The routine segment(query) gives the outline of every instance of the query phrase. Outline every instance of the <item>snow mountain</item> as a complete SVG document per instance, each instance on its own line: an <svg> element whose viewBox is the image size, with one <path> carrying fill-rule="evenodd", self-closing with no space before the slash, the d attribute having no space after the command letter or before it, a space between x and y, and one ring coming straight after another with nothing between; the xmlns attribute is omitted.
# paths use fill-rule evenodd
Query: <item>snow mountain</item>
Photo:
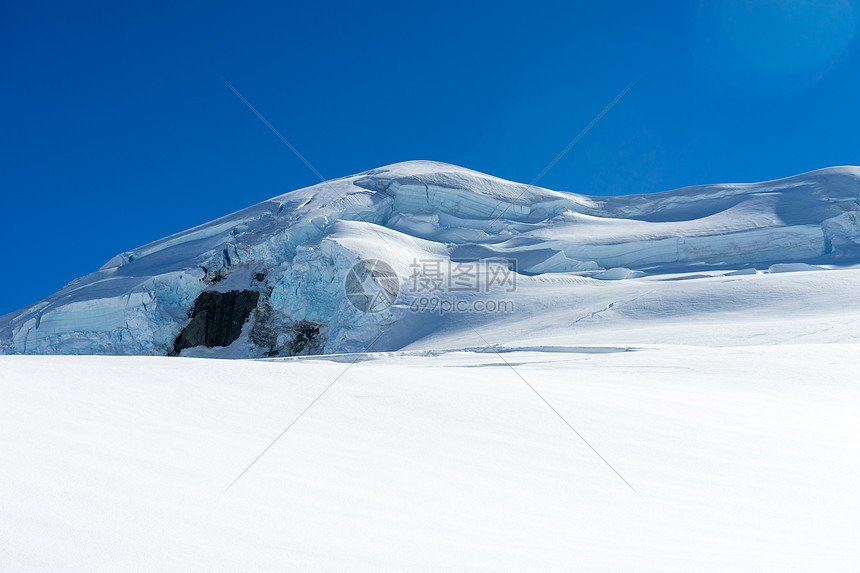
<svg viewBox="0 0 860 573"><path fill-rule="evenodd" d="M799 337L857 341L860 275L860 167L834 167L765 183L705 185L654 194L598 197L527 186L447 164L412 160L293 191L211 222L115 256L100 269L71 283L42 301L0 318L0 354L89 354L254 357L380 351L462 348L459 333L478 327L492 344L513 344L539 333L545 343L571 342L641 344L670 342L727 344L742 337L749 342L784 342ZM792 319L777 329L768 327L778 316Z"/></svg>

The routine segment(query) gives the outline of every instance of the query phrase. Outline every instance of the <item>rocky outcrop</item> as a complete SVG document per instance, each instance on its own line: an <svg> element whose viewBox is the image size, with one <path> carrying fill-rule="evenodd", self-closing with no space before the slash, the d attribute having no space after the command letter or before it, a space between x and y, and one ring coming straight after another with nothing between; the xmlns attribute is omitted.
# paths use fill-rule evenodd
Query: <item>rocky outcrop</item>
<svg viewBox="0 0 860 573"><path fill-rule="evenodd" d="M245 290L233 290L226 292L207 291L200 294L193 307L191 320L180 333L173 346L170 356L178 356L183 349L201 346L212 347L229 345L238 339L245 323L257 304L260 297L260 292Z"/></svg>

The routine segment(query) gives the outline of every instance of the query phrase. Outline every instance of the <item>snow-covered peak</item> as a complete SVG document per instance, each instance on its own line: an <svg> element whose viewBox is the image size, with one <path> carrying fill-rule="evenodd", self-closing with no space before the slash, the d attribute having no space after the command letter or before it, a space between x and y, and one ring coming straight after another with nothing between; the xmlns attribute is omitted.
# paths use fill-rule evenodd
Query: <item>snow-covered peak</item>
<svg viewBox="0 0 860 573"><path fill-rule="evenodd" d="M449 164L409 160L287 193L210 222L115 256L98 271L74 281L45 300L0 319L0 351L11 353L85 353L160 354L183 351L203 340L211 353L233 356L276 355L361 349L381 327L396 332L415 324L416 317L404 311L404 294L386 313L366 314L351 306L344 292L344 280L351 267L361 260L383 259L405 283L411 262L422 260L509 260L525 283L534 286L551 277L575 277L591 285L613 276L642 281L687 268L726 271L782 263L852 265L860 260L860 167L835 167L764 183L705 185L652 194L603 197L561 192L508 181ZM230 321L241 320L241 336L224 341L201 316L226 313ZM385 345L394 349L415 340L416 334L387 337Z"/></svg>

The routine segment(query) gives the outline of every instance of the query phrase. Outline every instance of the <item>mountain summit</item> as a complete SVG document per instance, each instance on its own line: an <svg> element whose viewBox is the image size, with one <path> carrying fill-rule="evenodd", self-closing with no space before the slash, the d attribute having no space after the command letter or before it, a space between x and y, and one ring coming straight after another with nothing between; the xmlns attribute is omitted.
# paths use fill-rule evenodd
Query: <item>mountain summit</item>
<svg viewBox="0 0 860 573"><path fill-rule="evenodd" d="M639 344L668 336L663 326L744 311L749 319L813 303L825 315L856 295L860 257L860 167L835 167L766 183L706 185L653 194L600 197L556 191L515 183L447 164L412 160L293 191L214 221L115 256L97 271L75 280L48 298L0 319L0 354L118 354L250 357L294 355L437 347L451 345L447 335L481 321L503 341L527 329L545 330L548 338L623 340Z"/></svg>

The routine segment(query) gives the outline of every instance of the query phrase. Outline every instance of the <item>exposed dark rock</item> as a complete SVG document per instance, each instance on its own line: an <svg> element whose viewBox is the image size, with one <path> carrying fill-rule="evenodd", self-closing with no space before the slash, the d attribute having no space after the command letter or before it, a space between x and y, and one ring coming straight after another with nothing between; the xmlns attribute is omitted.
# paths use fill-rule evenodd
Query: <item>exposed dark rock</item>
<svg viewBox="0 0 860 573"><path fill-rule="evenodd" d="M295 329L296 333L290 346L290 355L299 355L306 351L309 353L318 353L316 352L309 352L318 346L317 339L320 333L321 325L312 323L307 321L302 321L295 324Z"/></svg>
<svg viewBox="0 0 860 573"><path fill-rule="evenodd" d="M288 356L322 354L327 340L326 324L307 321L286 322L278 318L267 299L263 297L254 313L253 326L250 330L249 335L250 341L268 356Z"/></svg>
<svg viewBox="0 0 860 573"><path fill-rule="evenodd" d="M184 349L202 345L208 347L227 346L240 337L243 326L256 306L260 296L259 292L245 290L241 291L236 290L227 292L219 292L209 291L201 293L195 302L190 323L180 332L169 355L176 356Z"/></svg>

